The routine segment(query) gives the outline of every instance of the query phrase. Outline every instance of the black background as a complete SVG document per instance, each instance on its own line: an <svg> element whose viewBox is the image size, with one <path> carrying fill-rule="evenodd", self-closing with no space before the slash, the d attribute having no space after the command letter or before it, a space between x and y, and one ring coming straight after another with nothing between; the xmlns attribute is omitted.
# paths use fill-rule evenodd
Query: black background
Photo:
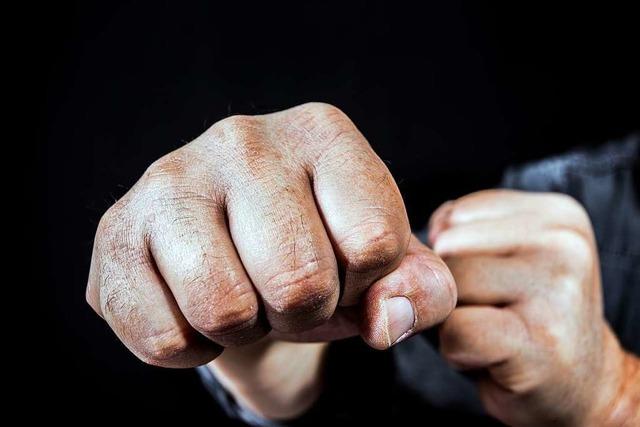
<svg viewBox="0 0 640 427"><path fill-rule="evenodd" d="M640 128L637 14L630 10L523 5L502 7L452 1L410 7L376 2L308 3L112 2L53 4L33 11L29 29L36 42L36 86L39 91L37 139L36 209L42 213L39 253L44 267L38 270L47 333L40 345L38 369L44 374L45 389L36 388L46 408L56 415L67 415L78 408L93 414L97 420L139 418L157 422L176 417L189 421L212 415L215 425L225 425L192 371L173 371L145 366L129 353L85 303L84 290L95 229L101 214L130 187L153 160L191 140L215 122L231 114L265 113L313 100L336 104L352 118L393 172L403 192L413 227L424 225L431 211L444 200L496 184L506 165L557 153L577 145L593 145Z"/></svg>

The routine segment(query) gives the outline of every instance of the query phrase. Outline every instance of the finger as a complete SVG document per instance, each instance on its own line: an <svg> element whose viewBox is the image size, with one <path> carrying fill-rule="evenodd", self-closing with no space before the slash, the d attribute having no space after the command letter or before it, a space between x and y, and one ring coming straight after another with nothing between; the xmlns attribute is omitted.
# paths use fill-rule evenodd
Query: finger
<svg viewBox="0 0 640 427"><path fill-rule="evenodd" d="M453 201L449 201L440 206L432 215L430 222L430 228L445 228L449 226L485 220L494 220L519 213L535 211L543 204L549 202L549 193L539 193L518 191L514 190L493 189L480 191L466 195Z"/></svg>
<svg viewBox="0 0 640 427"><path fill-rule="evenodd" d="M448 227L482 221L495 221L517 215L525 217L534 216L538 222L550 225L562 226L579 229L590 228L588 216L580 204L569 196L563 194L544 192L539 193L510 190L486 190L470 194L451 202L445 203L435 211L430 220L430 242L434 242L438 234Z"/></svg>
<svg viewBox="0 0 640 427"><path fill-rule="evenodd" d="M456 303L456 287L452 276L443 261L412 236L407 253L398 268L373 284L367 291L362 302L363 317L361 325L361 336L371 346L378 349L385 349L418 332L442 322L452 311Z"/></svg>
<svg viewBox="0 0 640 427"><path fill-rule="evenodd" d="M451 200L444 203L432 213L428 223L428 231L427 240L429 244L433 244L437 235L449 225L448 220L450 213L454 206L454 201Z"/></svg>
<svg viewBox="0 0 640 427"><path fill-rule="evenodd" d="M523 399L522 393L517 393L518 389L511 390L496 382L491 375L483 375L476 381L478 393L484 407L488 413L506 425L512 426L521 425L531 425L530 413L535 413L542 414L546 408L537 408L533 409L537 402L534 396L528 396ZM554 413L547 422L543 422L537 425L553 425L559 423Z"/></svg>
<svg viewBox="0 0 640 427"><path fill-rule="evenodd" d="M191 326L205 336L223 346L247 344L260 338L268 332L266 322L260 320L258 296L241 263L227 229L223 207L218 203L205 197L171 197L166 194L166 200L173 200L173 208L163 215L157 215L150 238L150 247L159 269L170 288L180 309Z"/></svg>
<svg viewBox="0 0 640 427"><path fill-rule="evenodd" d="M509 215L513 216L517 213L525 212L540 201L539 193L528 193L510 190L484 190L467 195L452 201L447 201L434 211L429 221L429 241L433 246L439 235L448 228L458 225L466 224L478 221L496 220Z"/></svg>
<svg viewBox="0 0 640 427"><path fill-rule="evenodd" d="M343 274L343 293L339 303L344 306L353 305L374 281L395 269L399 264L409 243L410 229L402 198L393 178L385 165L371 148L366 140L351 121L339 110L334 107L313 110L313 114L300 113L302 118L297 123L314 142L314 150L307 150L303 159L310 170L316 199Z"/></svg>
<svg viewBox="0 0 640 427"><path fill-rule="evenodd" d="M440 350L445 359L456 368L463 369L476 369L485 368L515 360L520 353L526 350L528 345L526 327L519 317L513 312L507 309L484 306L470 306L456 308L440 328Z"/></svg>
<svg viewBox="0 0 640 427"><path fill-rule="evenodd" d="M246 269L264 301L267 318L274 329L283 332L298 332L310 329L329 319L335 310L339 295L339 283L336 263L331 244L315 206L309 183L305 177L283 169L278 184L254 182L247 195L232 196L229 202L229 223L234 241Z"/></svg>
<svg viewBox="0 0 640 427"><path fill-rule="evenodd" d="M223 171L228 186L226 195L229 226L233 240L246 271L262 298L267 318L273 329L283 332L298 332L310 329L326 321L334 312L339 296L339 283L336 262L332 247L317 209L308 176L304 170L289 159L284 159L264 143L266 137L261 127L245 127L242 141L232 162L233 167Z"/></svg>
<svg viewBox="0 0 640 427"><path fill-rule="evenodd" d="M93 261L90 288L99 289L98 306L101 314L122 342L141 360L154 365L168 367L194 367L211 361L221 352L221 348L198 334L183 317L170 292L156 268L149 252L146 248L142 234L120 226L103 226L99 230L96 240L96 248Z"/></svg>
<svg viewBox="0 0 640 427"><path fill-rule="evenodd" d="M461 224L446 229L440 232L433 243L434 251L442 257L454 255L508 254L526 249L528 247L540 245L549 232L543 230L537 218L533 217L524 222L521 217L514 216L505 219L484 221L475 223Z"/></svg>
<svg viewBox="0 0 640 427"><path fill-rule="evenodd" d="M282 341L299 342L327 342L339 340L359 335L359 327L360 307L353 306L351 307L338 307L331 318L324 323L310 330L292 334L282 333L274 330L268 335L273 338Z"/></svg>
<svg viewBox="0 0 640 427"><path fill-rule="evenodd" d="M540 272L533 269L529 260L518 257L472 256L452 256L445 259L448 266L455 280L458 293L458 304L469 304L502 305L511 304L524 299L536 289L535 284L531 283L532 278L540 277Z"/></svg>
<svg viewBox="0 0 640 427"><path fill-rule="evenodd" d="M548 199L548 193L542 193L526 192L514 190L498 189L480 191L464 196L454 201L448 212L447 219L451 225L466 223L475 221L496 219L511 215L515 213L531 211L536 209Z"/></svg>
<svg viewBox="0 0 640 427"><path fill-rule="evenodd" d="M544 218L532 214L527 216L519 215L498 220L491 220L459 225L447 229L439 234L433 245L434 251L442 257L446 258L452 256L487 255L506 256L516 254L537 254L553 265L567 269L566 260L573 259L576 266L582 266L590 260L594 249L593 239L587 237L581 232L571 228L564 228L560 226L549 226Z"/></svg>

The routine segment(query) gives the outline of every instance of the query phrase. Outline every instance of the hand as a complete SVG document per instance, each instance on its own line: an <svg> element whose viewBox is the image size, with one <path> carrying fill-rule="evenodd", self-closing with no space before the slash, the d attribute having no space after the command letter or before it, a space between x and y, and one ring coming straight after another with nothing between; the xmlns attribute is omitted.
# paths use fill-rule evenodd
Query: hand
<svg viewBox="0 0 640 427"><path fill-rule="evenodd" d="M519 426L560 425L620 425L635 407L619 397L631 389L627 384L631 367L637 360L622 351L603 317L599 265L595 241L588 216L579 204L567 196L549 193L527 193L511 191L482 191L442 205L433 215L430 224L430 239L436 253L442 256L450 267L458 286L459 306L441 327L441 352L453 366L463 370L479 370L479 392L487 411L504 423ZM631 377L640 383L637 372Z"/></svg>
<svg viewBox="0 0 640 427"><path fill-rule="evenodd" d="M132 352L145 362L165 367L189 367L207 363L222 352L223 347L243 345L257 341L272 329L283 339L333 339L359 332L371 346L382 349L415 332L442 321L455 305L455 287L445 264L414 240L410 245L410 231L402 198L390 173L352 123L340 110L324 104L308 104L265 116L236 116L220 121L194 141L155 162L129 192L105 213L97 229L87 291L87 301ZM357 310L359 329L332 328L348 310L362 300Z"/></svg>

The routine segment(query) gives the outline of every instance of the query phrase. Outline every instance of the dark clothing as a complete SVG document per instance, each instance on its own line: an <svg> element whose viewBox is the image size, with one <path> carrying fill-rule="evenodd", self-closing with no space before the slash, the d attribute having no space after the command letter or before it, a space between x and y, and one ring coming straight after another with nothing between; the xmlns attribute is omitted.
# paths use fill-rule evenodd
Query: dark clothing
<svg viewBox="0 0 640 427"><path fill-rule="evenodd" d="M476 425L501 425L485 415L471 378L449 368L437 351L437 332L427 331L396 346L390 351L380 352L370 349L358 338L331 343L327 362L325 391L314 407L302 418L286 424L299 425L351 422L376 423L391 421L401 426L404 421L420 419L428 423L442 419L449 423L467 422ZM502 187L534 191L551 191L569 194L581 202L589 213L595 232L600 257L606 317L625 349L640 355L640 244L639 165L640 135L634 135L622 141L610 143L595 151L577 151L507 170L503 179ZM204 383L230 416L258 426L278 426L284 424L267 421L238 406L206 368L199 368Z"/></svg>

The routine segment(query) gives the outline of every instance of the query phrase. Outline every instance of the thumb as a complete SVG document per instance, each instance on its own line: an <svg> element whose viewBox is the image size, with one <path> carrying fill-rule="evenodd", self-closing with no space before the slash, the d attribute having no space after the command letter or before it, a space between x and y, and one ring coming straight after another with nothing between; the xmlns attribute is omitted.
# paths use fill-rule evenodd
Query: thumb
<svg viewBox="0 0 640 427"><path fill-rule="evenodd" d="M456 306L457 292L453 276L443 261L413 235L406 255L397 269L375 282L367 291L362 301L362 317L360 327L360 332L364 340L372 347L378 349L386 349L414 334L444 321Z"/></svg>

